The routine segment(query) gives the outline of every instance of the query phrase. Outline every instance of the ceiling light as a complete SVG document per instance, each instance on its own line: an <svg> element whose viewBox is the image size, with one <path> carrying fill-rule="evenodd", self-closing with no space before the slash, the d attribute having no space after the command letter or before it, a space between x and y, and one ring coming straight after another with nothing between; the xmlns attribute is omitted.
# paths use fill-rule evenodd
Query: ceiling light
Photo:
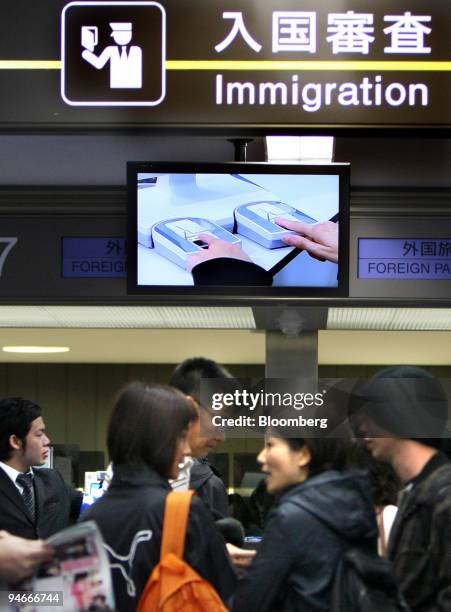
<svg viewBox="0 0 451 612"><path fill-rule="evenodd" d="M334 137L330 136L269 136L265 137L266 155L267 161L279 163L309 163L313 164L324 163L331 163L334 156Z"/></svg>
<svg viewBox="0 0 451 612"><path fill-rule="evenodd" d="M70 347L58 346L5 346L1 349L5 352L16 353L64 353L70 351Z"/></svg>

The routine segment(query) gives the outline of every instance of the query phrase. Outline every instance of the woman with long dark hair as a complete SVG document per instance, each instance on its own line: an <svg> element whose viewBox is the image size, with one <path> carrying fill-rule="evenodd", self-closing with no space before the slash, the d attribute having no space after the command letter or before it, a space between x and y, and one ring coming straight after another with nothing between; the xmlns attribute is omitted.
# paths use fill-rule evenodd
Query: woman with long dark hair
<svg viewBox="0 0 451 612"><path fill-rule="evenodd" d="M83 520L95 520L100 529L109 555L117 610L121 612L130 612L136 609L145 585L153 569L159 563L164 511L166 498L171 489L168 478L177 478L180 464L190 452L187 436L189 427L196 422L198 415L190 399L171 387L131 383L121 392L115 405L108 428L107 442L110 458L113 464L113 479L106 493L84 514ZM235 588L235 575L222 538L206 508L198 498L193 498L190 511L184 558L199 574L213 585L225 601Z"/></svg>

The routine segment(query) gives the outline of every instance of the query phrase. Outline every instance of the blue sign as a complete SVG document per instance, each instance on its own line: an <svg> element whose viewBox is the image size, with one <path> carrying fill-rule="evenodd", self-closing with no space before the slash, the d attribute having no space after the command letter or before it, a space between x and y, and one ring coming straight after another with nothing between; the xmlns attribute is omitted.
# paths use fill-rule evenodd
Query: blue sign
<svg viewBox="0 0 451 612"><path fill-rule="evenodd" d="M399 239L360 238L358 242L358 278L369 279L430 280L451 280L451 239L413 239L409 238Z"/></svg>
<svg viewBox="0 0 451 612"><path fill-rule="evenodd" d="M122 237L63 237L62 242L62 277L67 278L121 278L126 277L127 271L126 248L126 239Z"/></svg>

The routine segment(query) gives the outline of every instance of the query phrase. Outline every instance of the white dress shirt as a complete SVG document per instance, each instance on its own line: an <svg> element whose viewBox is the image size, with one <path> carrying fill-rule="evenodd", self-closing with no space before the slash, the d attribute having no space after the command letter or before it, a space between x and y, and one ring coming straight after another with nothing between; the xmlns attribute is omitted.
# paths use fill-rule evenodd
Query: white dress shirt
<svg viewBox="0 0 451 612"><path fill-rule="evenodd" d="M12 481L22 496L23 492L23 487L21 486L16 482L17 476L23 473L8 465L6 463L0 462L0 466L5 472ZM27 473L31 473L33 476L33 471L31 467L30 467Z"/></svg>

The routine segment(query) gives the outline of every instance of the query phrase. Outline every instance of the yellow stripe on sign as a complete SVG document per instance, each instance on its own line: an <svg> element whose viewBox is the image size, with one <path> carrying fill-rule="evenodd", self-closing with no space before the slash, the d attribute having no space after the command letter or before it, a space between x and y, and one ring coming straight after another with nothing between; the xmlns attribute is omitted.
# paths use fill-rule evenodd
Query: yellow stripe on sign
<svg viewBox="0 0 451 612"><path fill-rule="evenodd" d="M451 71L451 62L441 61L326 61L268 61L264 60L240 61L218 60L166 60L166 70L213 70L220 71L225 70L248 71L268 70L289 71L375 71L379 72L392 71Z"/></svg>
<svg viewBox="0 0 451 612"><path fill-rule="evenodd" d="M166 60L165 69L183 71L189 70L242 71L268 71L272 70L283 71L369 71L384 72L389 71L446 72L451 71L451 61L345 61L282 61L252 60L248 61L234 60ZM62 62L58 60L0 60L0 70L61 70Z"/></svg>
<svg viewBox="0 0 451 612"><path fill-rule="evenodd" d="M53 61L31 60L0 60L0 69L5 70L23 70L21 69L30 70L41 70L56 69L60 70L62 66L62 61Z"/></svg>

